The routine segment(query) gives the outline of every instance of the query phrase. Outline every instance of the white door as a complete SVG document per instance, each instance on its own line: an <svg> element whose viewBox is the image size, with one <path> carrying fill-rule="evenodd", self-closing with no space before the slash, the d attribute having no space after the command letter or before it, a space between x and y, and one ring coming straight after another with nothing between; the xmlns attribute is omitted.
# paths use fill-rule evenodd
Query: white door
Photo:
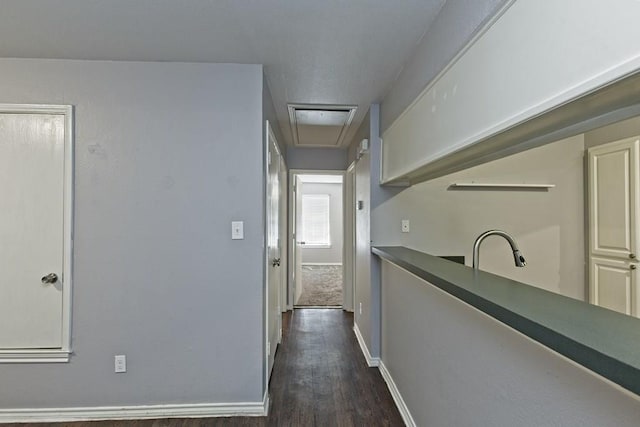
<svg viewBox="0 0 640 427"><path fill-rule="evenodd" d="M294 175L295 184L294 189L294 227L295 233L294 246L295 244L294 255L294 305L297 303L302 293L302 287L303 283L302 278L302 258L303 252L302 250L305 243L302 239L301 229L302 219L301 215L302 209L301 195L303 191L303 183L299 175Z"/></svg>
<svg viewBox="0 0 640 427"><path fill-rule="evenodd" d="M275 139L267 123L268 144L267 165L267 192L266 196L267 234L267 339L267 351L268 355L267 368L267 379L269 378L272 370L277 346L280 337L281 323L280 297L281 281L281 255L279 238L280 212L280 185L279 180L280 156Z"/></svg>
<svg viewBox="0 0 640 427"><path fill-rule="evenodd" d="M631 315L638 316L637 303L636 274L638 241L637 216L640 211L638 204L640 200L638 196L640 164L639 149L640 139L635 137L591 148L588 152L589 170L589 249L589 278L590 302L614 310Z"/></svg>
<svg viewBox="0 0 640 427"><path fill-rule="evenodd" d="M634 264L627 261L610 258L599 258L593 257L591 261L590 284L592 291L592 303L616 311L629 315L638 316L638 297L636 273Z"/></svg>
<svg viewBox="0 0 640 427"><path fill-rule="evenodd" d="M280 172L279 177L280 181L279 194L279 202L280 210L279 215L280 219L279 228L279 240L281 257L280 274L281 285L280 294L280 306L281 312L287 312L288 303L287 305L288 298L288 261L287 257L288 249L287 228L288 224L287 215L288 196L287 179L287 169L283 157L279 156L280 163L279 168Z"/></svg>
<svg viewBox="0 0 640 427"><path fill-rule="evenodd" d="M14 114L0 113L0 238L0 349L63 348L63 280L62 276L64 265L65 116L54 114Z"/></svg>

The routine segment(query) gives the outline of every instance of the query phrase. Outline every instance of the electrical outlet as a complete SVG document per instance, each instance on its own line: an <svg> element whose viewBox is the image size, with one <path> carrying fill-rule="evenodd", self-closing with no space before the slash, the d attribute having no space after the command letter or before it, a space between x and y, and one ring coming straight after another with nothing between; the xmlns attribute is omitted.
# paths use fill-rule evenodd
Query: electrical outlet
<svg viewBox="0 0 640 427"><path fill-rule="evenodd" d="M126 371L126 356L124 355L117 355L114 357L115 373L125 373Z"/></svg>
<svg viewBox="0 0 640 427"><path fill-rule="evenodd" d="M359 315L362 315L362 304L360 301L359 306Z"/></svg>
<svg viewBox="0 0 640 427"><path fill-rule="evenodd" d="M409 233L410 229L410 221L407 219L401 221L401 231L404 233Z"/></svg>
<svg viewBox="0 0 640 427"><path fill-rule="evenodd" d="M232 221L232 240L240 240L244 239L243 224L244 226L243 221Z"/></svg>

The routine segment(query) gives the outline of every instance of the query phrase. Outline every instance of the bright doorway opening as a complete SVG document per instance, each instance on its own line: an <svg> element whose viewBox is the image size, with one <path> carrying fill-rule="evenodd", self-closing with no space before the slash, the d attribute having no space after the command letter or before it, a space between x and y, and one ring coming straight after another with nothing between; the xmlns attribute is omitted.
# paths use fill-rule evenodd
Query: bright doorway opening
<svg viewBox="0 0 640 427"><path fill-rule="evenodd" d="M291 302L294 307L326 307L343 308L345 289L344 272L344 173L340 171L292 171L291 182L292 186L291 209L293 251L292 252L292 277Z"/></svg>

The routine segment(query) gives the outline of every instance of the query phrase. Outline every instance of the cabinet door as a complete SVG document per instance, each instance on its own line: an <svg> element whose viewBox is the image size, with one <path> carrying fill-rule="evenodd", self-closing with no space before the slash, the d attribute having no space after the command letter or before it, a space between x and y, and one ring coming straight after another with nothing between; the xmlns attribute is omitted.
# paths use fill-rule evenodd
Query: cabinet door
<svg viewBox="0 0 640 427"><path fill-rule="evenodd" d="M595 257L591 259L590 286L590 303L629 315L638 317L638 306L637 275L636 264L621 260L604 258L597 258Z"/></svg>
<svg viewBox="0 0 640 427"><path fill-rule="evenodd" d="M611 257L621 259L634 259L637 253L638 243L637 229L638 197L638 170L639 166L638 153L639 138L635 137L595 147L589 150L589 205L590 227L590 256Z"/></svg>

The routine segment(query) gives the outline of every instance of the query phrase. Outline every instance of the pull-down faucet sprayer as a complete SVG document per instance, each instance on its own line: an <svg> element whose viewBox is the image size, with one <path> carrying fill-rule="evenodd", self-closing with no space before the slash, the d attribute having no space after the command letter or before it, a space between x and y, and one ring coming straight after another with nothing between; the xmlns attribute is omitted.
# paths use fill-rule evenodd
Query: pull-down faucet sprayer
<svg viewBox="0 0 640 427"><path fill-rule="evenodd" d="M481 234L476 240L473 247L473 269L478 271L479 267L479 252L480 246L483 240L487 237L494 235L500 236L506 239L510 246L513 252L514 259L516 267L524 267L526 264L525 258L521 254L515 241L510 235L503 231L499 230L490 230Z"/></svg>

